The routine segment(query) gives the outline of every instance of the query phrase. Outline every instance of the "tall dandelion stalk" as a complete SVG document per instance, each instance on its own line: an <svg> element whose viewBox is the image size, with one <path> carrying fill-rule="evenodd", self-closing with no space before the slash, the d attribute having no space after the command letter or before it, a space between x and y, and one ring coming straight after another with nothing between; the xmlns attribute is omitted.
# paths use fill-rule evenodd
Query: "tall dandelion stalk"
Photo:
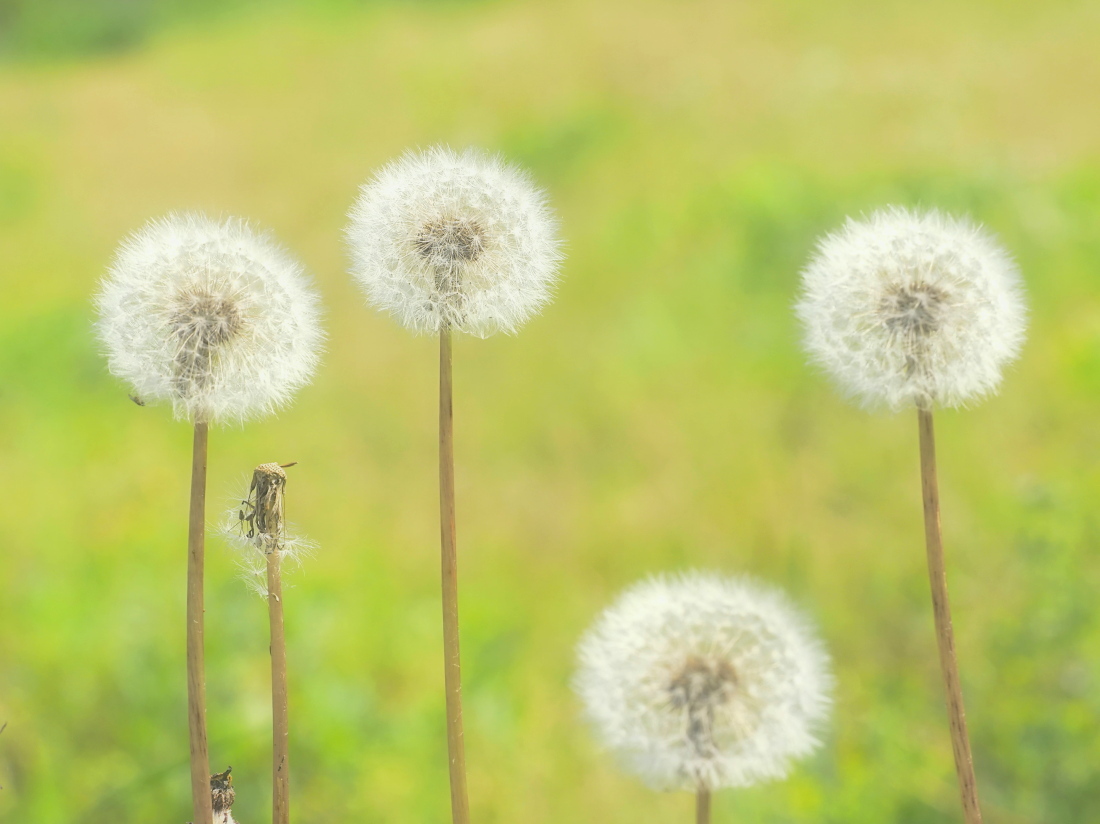
<svg viewBox="0 0 1100 824"><path fill-rule="evenodd" d="M253 232L241 219L214 221L200 214L179 214L151 222L121 245L97 296L98 333L107 353L111 372L132 384L138 403L170 401L176 417L193 423L187 574L187 680L192 794L195 822L213 820L206 724L204 655L204 599L205 503L209 424L241 421L274 411L308 381L317 363L322 336L318 322L318 301L300 267L267 236Z"/></svg>
<svg viewBox="0 0 1100 824"><path fill-rule="evenodd" d="M270 637L273 744L272 774L273 808L273 824L289 824L290 816L289 726L286 647L284 629L282 570L287 561L300 562L301 556L311 546L287 533L284 498L287 477L284 469L295 464L266 463L255 468L247 497L242 503L243 508L231 514L226 532L242 549L241 565L246 580L254 590L268 601Z"/></svg>
<svg viewBox="0 0 1100 824"><path fill-rule="evenodd" d="M864 221L851 220L839 231L824 237L803 273L803 292L796 311L804 325L806 346L812 358L830 372L845 391L870 407L915 408L917 415L926 551L940 664L944 680L953 753L966 824L978 824L982 820L966 720L949 604L941 529L933 419L935 407L956 407L994 392L1000 381L1002 367L1017 356L1024 338L1026 313L1018 271L1009 256L989 235L971 223L933 211L921 213L895 207L877 211Z"/></svg>
<svg viewBox="0 0 1100 824"><path fill-rule="evenodd" d="M795 760L811 754L819 745L817 734L829 711L832 682L828 657L805 619L780 592L747 579L692 572L681 576L656 577L630 588L608 607L580 640L574 685L597 737L620 758L625 767L655 789L694 792L696 824L710 824L712 793L724 787L742 787L787 776Z"/></svg>
<svg viewBox="0 0 1100 824"><path fill-rule="evenodd" d="M452 333L464 332L483 337L498 331L512 333L548 301L560 258L555 224L542 194L522 172L491 155L472 149L459 153L443 146L408 154L381 169L359 192L346 233L353 259L353 274L372 304L392 314L412 332L439 336L439 467L444 671L452 816L454 824L469 822L462 716L457 549L455 519Z"/></svg>

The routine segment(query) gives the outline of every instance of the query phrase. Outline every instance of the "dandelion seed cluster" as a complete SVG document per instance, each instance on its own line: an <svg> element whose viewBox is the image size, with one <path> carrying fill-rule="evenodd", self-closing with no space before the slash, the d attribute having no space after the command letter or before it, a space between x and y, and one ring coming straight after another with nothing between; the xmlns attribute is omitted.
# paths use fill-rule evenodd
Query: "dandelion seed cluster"
<svg viewBox="0 0 1100 824"><path fill-rule="evenodd" d="M251 538L241 535L236 525L237 510L234 510L227 519L224 534L229 543L239 551L237 561L241 580L255 593L265 599L269 596L267 581L267 557L272 552L278 553L284 572L286 563L291 562L298 566L314 551L316 545L309 540L291 535L285 535L276 543L267 534L257 534Z"/></svg>
<svg viewBox="0 0 1100 824"><path fill-rule="evenodd" d="M317 364L323 336L319 323L319 301L301 267L280 249L269 236L254 232L244 221L232 218L218 222L194 213L173 215L151 222L122 244L96 299L99 318L96 329L107 352L112 373L130 382L141 401L171 401L176 417L197 422L241 421L273 411L309 380Z"/></svg>
<svg viewBox="0 0 1100 824"><path fill-rule="evenodd" d="M695 573L679 577L657 577L629 589L603 613L578 646L579 669L573 684L602 743L621 756L626 766L655 788L691 790L743 786L786 775L793 760L811 753L818 745L816 730L829 711L831 682L827 656L804 620L780 593L747 580Z"/></svg>
<svg viewBox="0 0 1100 824"><path fill-rule="evenodd" d="M434 334L449 328L483 337L498 331L513 332L549 301L560 261L556 223L540 190L521 171L494 156L472 149L459 153L443 146L408 154L381 169L363 188L351 212L346 234L353 260L353 274L373 305L392 314L411 331Z"/></svg>
<svg viewBox="0 0 1100 824"><path fill-rule="evenodd" d="M845 390L868 406L905 407L957 406L992 393L1000 383L1002 367L1017 356L1025 338L1026 312L1018 270L1009 256L985 231L968 221L935 211L919 212L893 207L875 212L864 221L849 220L841 230L823 237L804 271L797 313L803 324L807 351Z"/></svg>

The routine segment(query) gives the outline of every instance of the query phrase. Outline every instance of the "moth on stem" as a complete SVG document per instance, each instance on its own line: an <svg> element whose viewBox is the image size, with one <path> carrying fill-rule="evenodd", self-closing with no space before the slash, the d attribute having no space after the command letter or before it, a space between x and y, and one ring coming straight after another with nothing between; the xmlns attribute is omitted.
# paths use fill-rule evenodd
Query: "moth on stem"
<svg viewBox="0 0 1100 824"><path fill-rule="evenodd" d="M461 697L453 443L452 335L459 331L483 337L498 331L513 332L548 302L560 259L556 225L542 194L522 172L491 155L472 149L459 153L443 146L408 154L381 169L359 192L346 233L353 259L353 274L372 304L391 313L411 331L440 336L439 458L444 676L452 815L454 824L469 822Z"/></svg>
<svg viewBox="0 0 1100 824"><path fill-rule="evenodd" d="M273 755L272 762L273 824L290 824L290 804L289 726L286 651L282 578L282 566L287 559L298 561L309 545L287 534L284 497L287 477L285 470L298 462L284 464L268 463L257 466L254 471L247 498L241 502L242 508L231 514L227 530L245 552L241 565L253 588L267 599L269 616L272 698Z"/></svg>
<svg viewBox="0 0 1100 824"><path fill-rule="evenodd" d="M233 767L229 766L223 773L210 775L210 789L212 800L213 824L237 824L232 814L231 809L236 796L231 774Z"/></svg>
<svg viewBox="0 0 1100 824"><path fill-rule="evenodd" d="M926 552L940 665L945 687L950 733L963 811L967 824L980 824L982 819L964 708L949 602L942 539L932 411L936 406L959 406L992 393L1000 383L1002 367L1017 356L1024 338L1026 315L1019 275L1010 257L988 234L968 221L933 211L922 213L894 207L877 211L864 221L851 220L839 231L824 237L803 273L803 291L796 310L804 326L806 349L848 393L871 407L916 408L917 416Z"/></svg>
<svg viewBox="0 0 1100 824"><path fill-rule="evenodd" d="M204 608L205 499L209 427L211 423L238 422L275 411L308 381L317 363L323 335L319 325L318 301L301 268L266 235L256 233L241 219L214 221L200 214L177 214L150 223L122 244L96 298L98 335L106 351L111 372L132 384L131 399L140 406L156 401L170 401L176 417L194 425L188 530L187 596L187 685L192 799L195 821L212 820L205 703Z"/></svg>

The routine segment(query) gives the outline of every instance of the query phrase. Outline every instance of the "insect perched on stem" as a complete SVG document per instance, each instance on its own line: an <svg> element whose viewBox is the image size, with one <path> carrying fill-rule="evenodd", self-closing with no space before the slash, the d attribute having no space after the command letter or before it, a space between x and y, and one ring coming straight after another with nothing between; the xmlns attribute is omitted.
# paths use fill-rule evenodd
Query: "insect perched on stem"
<svg viewBox="0 0 1100 824"><path fill-rule="evenodd" d="M286 559L297 560L298 553L306 546L299 540L287 536L284 512L284 495L287 479L284 469L296 464L265 463L255 467L246 499L236 514L236 525L241 537L239 542L245 545L246 555L242 562L246 580L252 588L267 600L271 635L270 645L272 688L272 824L290 824L289 730L286 644L284 628L281 568ZM216 820L215 824L231 824Z"/></svg>
<svg viewBox="0 0 1100 824"><path fill-rule="evenodd" d="M264 550L268 553L278 541L283 527L283 506L282 502L286 479L284 469L296 465L297 461L285 464L269 463L258 466L254 471L247 499L241 502L243 508L237 513L241 529L246 538L266 537L270 547Z"/></svg>
<svg viewBox="0 0 1100 824"><path fill-rule="evenodd" d="M232 768L230 765L224 772L211 775L210 779L213 811L219 813L230 809L235 799L235 792L231 775Z"/></svg>

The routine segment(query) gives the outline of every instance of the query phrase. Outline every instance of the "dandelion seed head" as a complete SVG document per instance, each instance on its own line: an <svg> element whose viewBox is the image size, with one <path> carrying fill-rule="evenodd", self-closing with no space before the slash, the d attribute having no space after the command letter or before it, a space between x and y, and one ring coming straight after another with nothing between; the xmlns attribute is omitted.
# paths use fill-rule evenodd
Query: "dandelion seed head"
<svg viewBox="0 0 1100 824"><path fill-rule="evenodd" d="M422 152L411 152L382 168L359 192L346 233L353 261L353 274L372 304L390 313L413 332L435 334L448 327L483 337L498 331L513 332L549 301L561 258L556 224L543 195L524 173L495 156L471 148L459 153L441 146Z"/></svg>
<svg viewBox="0 0 1100 824"><path fill-rule="evenodd" d="M232 218L218 222L191 212L152 221L122 244L97 296L97 331L108 356L111 373L129 382L142 401L169 401L177 418L198 422L241 421L275 411L309 380L317 364L323 338L319 322L319 302L303 270L267 235L255 232L244 221Z"/></svg>
<svg viewBox="0 0 1100 824"><path fill-rule="evenodd" d="M573 683L591 723L604 745L618 754L627 767L656 789L713 789L746 785L787 775L793 760L809 754L818 746L817 731L830 706L831 679L827 656L802 617L780 593L747 580L694 573L678 577L656 577L627 590L584 635L578 647L579 668Z"/></svg>
<svg viewBox="0 0 1100 824"><path fill-rule="evenodd" d="M958 406L992 393L1000 383L1003 366L1017 357L1025 336L1026 310L1018 271L1010 257L988 233L966 219L952 217L937 211L918 212L892 206L875 212L866 220L849 220L840 231L824 236L802 274L802 293L796 311L803 325L805 345L812 359L834 377L843 390L869 407Z"/></svg>

